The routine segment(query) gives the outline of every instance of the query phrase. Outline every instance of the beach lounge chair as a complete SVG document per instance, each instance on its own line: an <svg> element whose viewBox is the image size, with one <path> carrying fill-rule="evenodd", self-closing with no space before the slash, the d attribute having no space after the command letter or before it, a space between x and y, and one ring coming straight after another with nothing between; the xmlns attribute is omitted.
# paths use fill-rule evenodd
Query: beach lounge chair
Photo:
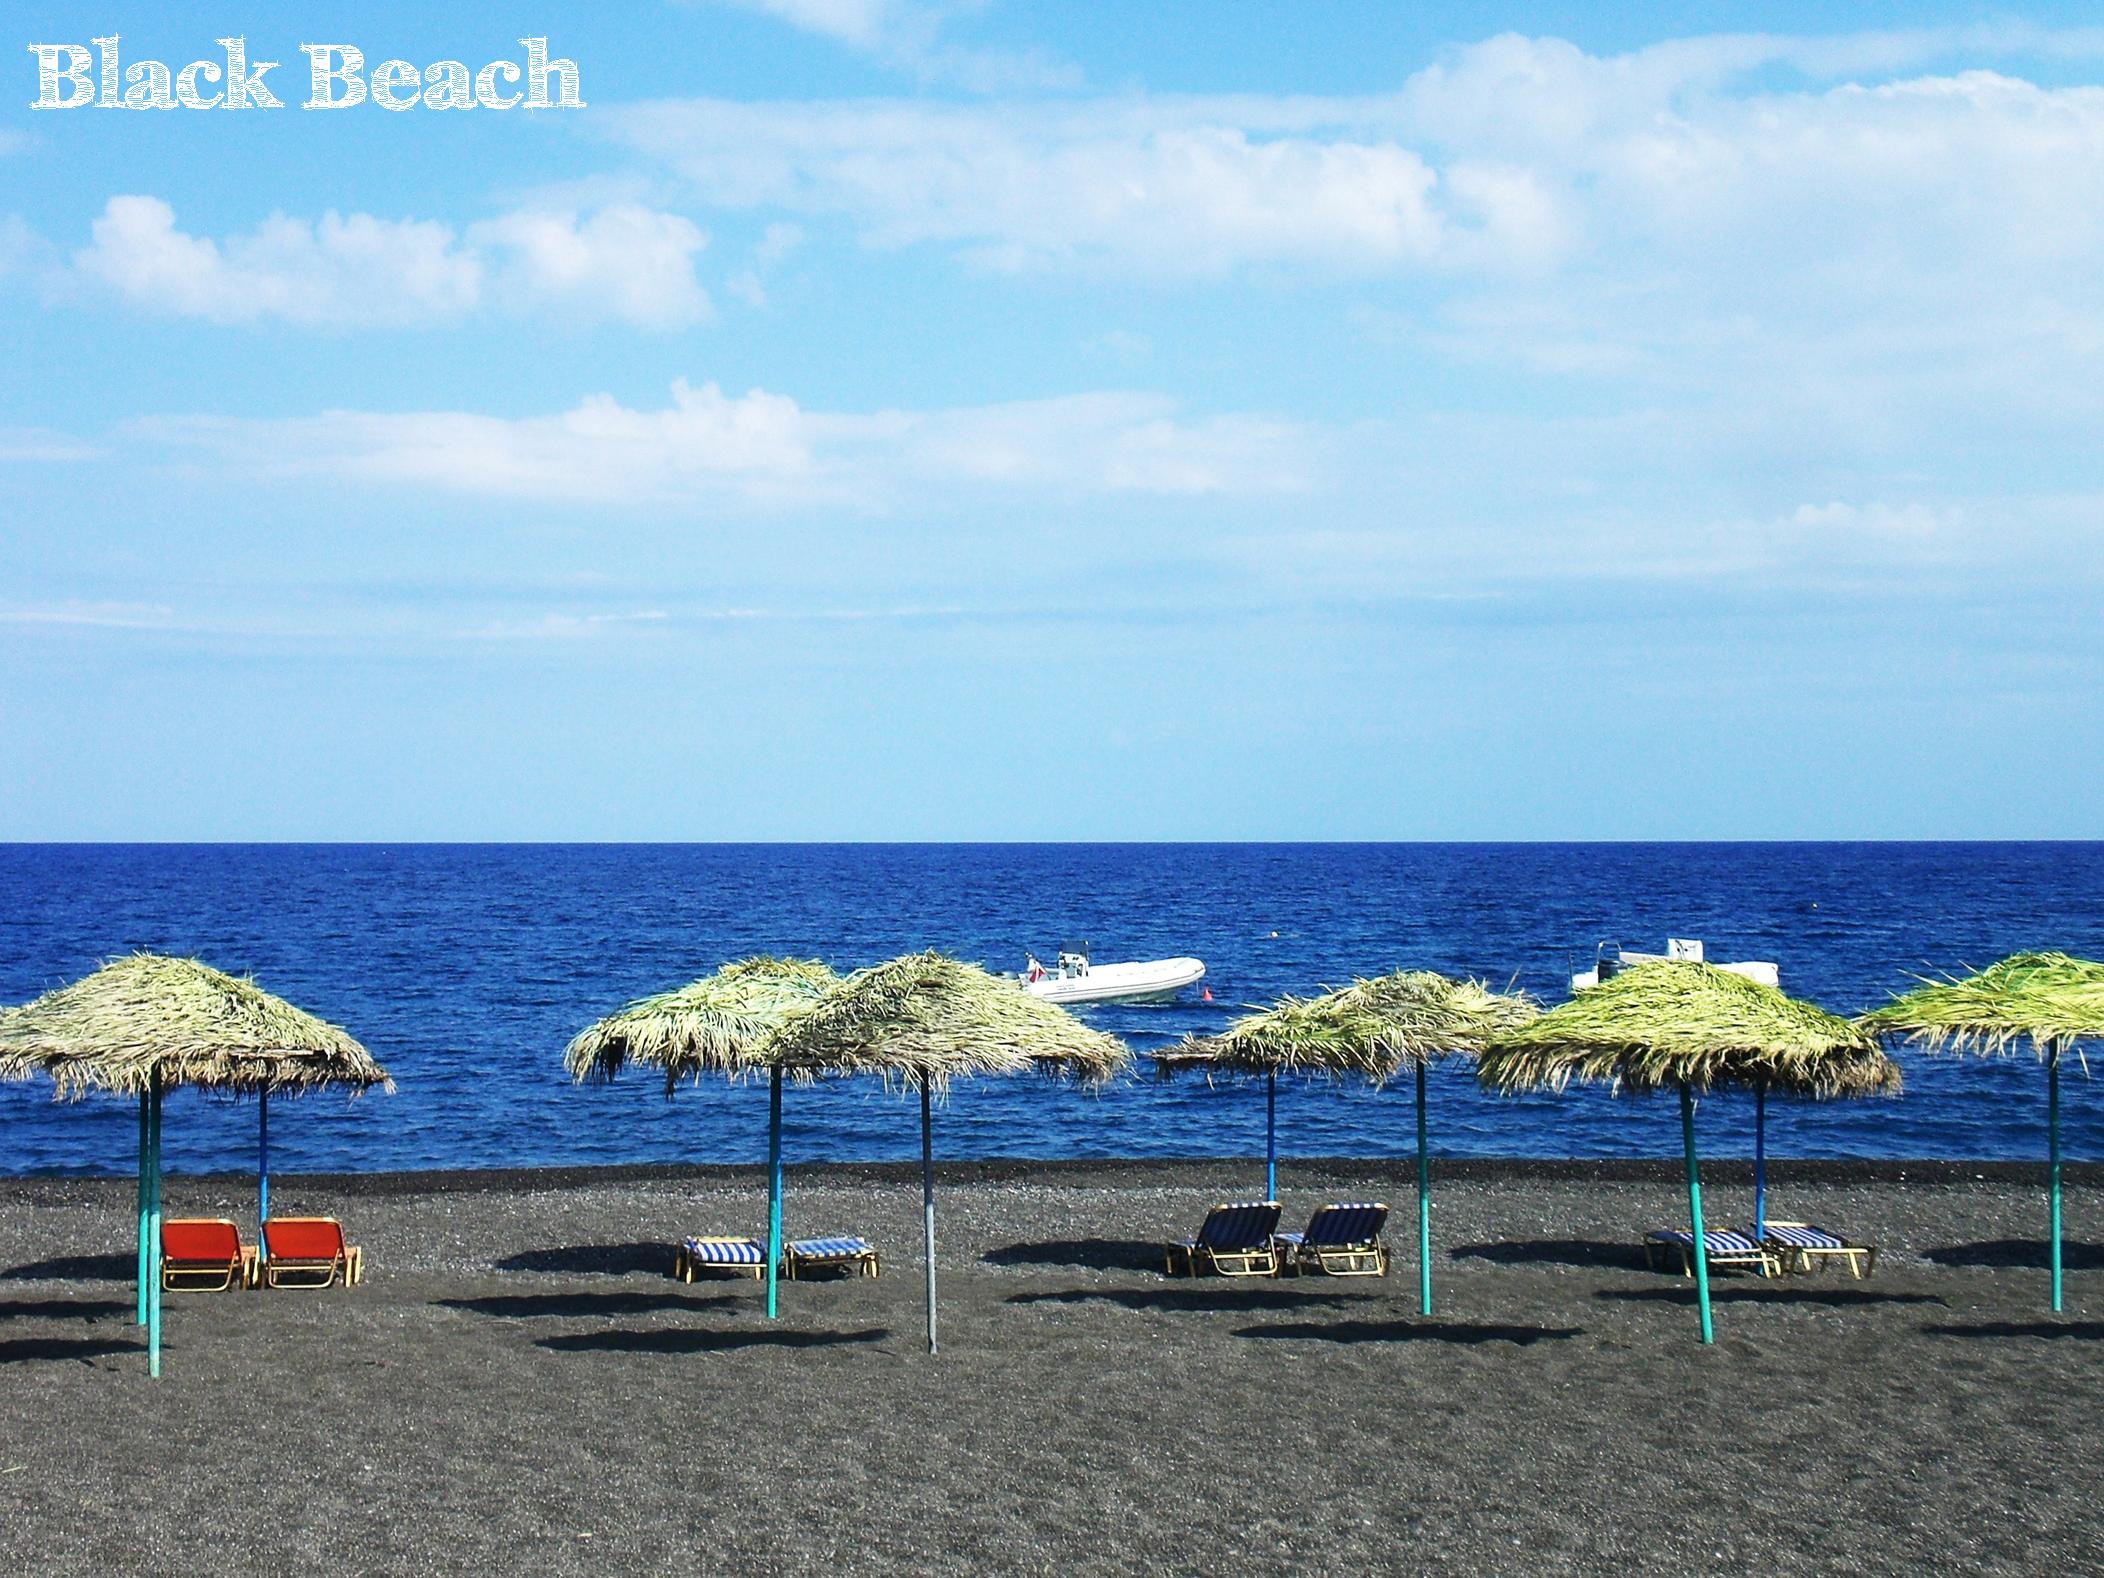
<svg viewBox="0 0 2104 1578"><path fill-rule="evenodd" d="M1876 1246L1853 1244L1825 1230L1802 1222L1782 1222L1771 1220L1765 1223L1762 1241L1777 1257L1785 1268L1802 1273L1820 1269L1836 1259L1844 1262L1853 1276L1860 1279L1874 1272L1877 1253Z"/></svg>
<svg viewBox="0 0 2104 1578"><path fill-rule="evenodd" d="M784 1247L784 1269L792 1281L813 1271L838 1270L850 1274L875 1277L881 1274L878 1252L866 1239L854 1236L833 1236L790 1241Z"/></svg>
<svg viewBox="0 0 2104 1578"><path fill-rule="evenodd" d="M1274 1200L1217 1204L1208 1212L1196 1237L1167 1245L1167 1271L1195 1276L1207 1269L1221 1276L1276 1276L1281 1266L1276 1234L1281 1208Z"/></svg>
<svg viewBox="0 0 2104 1578"><path fill-rule="evenodd" d="M1706 1229L1704 1235L1705 1253L1710 1270L1735 1269L1752 1270L1765 1277L1780 1275L1781 1265L1775 1254L1746 1234L1730 1229ZM1667 1253L1677 1256L1683 1276L1693 1277L1693 1233L1680 1229L1659 1229L1647 1234L1643 1243L1647 1264L1657 1270L1660 1255Z"/></svg>
<svg viewBox="0 0 2104 1578"><path fill-rule="evenodd" d="M766 1253L763 1245L749 1237L711 1236L685 1239L675 1250L673 1276L691 1284L700 1273L707 1271L752 1276L757 1279L764 1276Z"/></svg>
<svg viewBox="0 0 2104 1578"><path fill-rule="evenodd" d="M272 1217L263 1223L263 1279L268 1288L328 1288L340 1277L347 1288L362 1281L362 1261L360 1248L346 1245L340 1221L332 1217Z"/></svg>
<svg viewBox="0 0 2104 1578"><path fill-rule="evenodd" d="M162 1286L167 1291L226 1291L240 1278L243 1286L252 1285L256 1249L241 1243L237 1225L229 1219L164 1219L161 1230Z"/></svg>
<svg viewBox="0 0 2104 1578"><path fill-rule="evenodd" d="M1383 1276L1388 1270L1388 1250L1381 1237L1390 1209L1382 1202L1333 1203L1317 1210L1303 1233L1283 1233L1275 1236L1289 1263L1298 1271L1310 1270L1337 1276Z"/></svg>

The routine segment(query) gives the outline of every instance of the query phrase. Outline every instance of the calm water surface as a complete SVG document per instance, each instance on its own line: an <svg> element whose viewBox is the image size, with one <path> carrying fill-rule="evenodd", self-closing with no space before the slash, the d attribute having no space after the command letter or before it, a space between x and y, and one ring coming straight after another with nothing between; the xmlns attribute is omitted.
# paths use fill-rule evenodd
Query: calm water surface
<svg viewBox="0 0 2104 1578"><path fill-rule="evenodd" d="M1069 935L1093 938L1099 960L1198 954L1215 1001L1084 1011L1141 1050L1223 1023L1238 1006L1406 965L1476 975L1557 1001L1602 938L1656 951L1669 934L1705 938L1712 958L1778 960L1786 988L1844 1013L1875 1005L1916 971L1976 965L2028 946L2104 956L2104 844L1533 845L605 846L0 846L0 1001L18 1002L135 948L197 955L349 1028L396 1076L395 1096L311 1096L273 1108L273 1165L288 1171L661 1161L757 1161L765 1152L765 1090L711 1083L666 1097L646 1073L603 1088L569 1085L559 1055L575 1030L625 1001L758 951L818 955L841 970L928 945L1008 971ZM1261 1153L1261 1089L1139 1080L1089 1097L1039 1080L963 1082L936 1121L945 1156L1096 1157ZM1903 1100L1772 1107L1770 1149L1782 1156L2028 1158L2044 1149L2043 1075L2029 1058L1989 1064L1906 1056ZM1451 1155L1605 1156L1678 1152L1677 1106L1592 1092L1513 1099L1484 1096L1457 1064L1432 1076L1434 1150ZM105 1099L60 1106L36 1083L0 1087L0 1172L126 1172L134 1164L135 1108ZM917 1156L917 1107L862 1080L791 1092L784 1143L797 1160ZM1280 1089L1282 1152L1394 1156L1411 1151L1410 1093L1317 1084ZM167 1164L183 1172L252 1166L255 1107L181 1092L167 1104ZM2099 1156L2104 1100L2080 1075L2063 1083L2068 1155ZM1700 1112L1708 1155L1750 1151L1750 1102L1718 1097Z"/></svg>

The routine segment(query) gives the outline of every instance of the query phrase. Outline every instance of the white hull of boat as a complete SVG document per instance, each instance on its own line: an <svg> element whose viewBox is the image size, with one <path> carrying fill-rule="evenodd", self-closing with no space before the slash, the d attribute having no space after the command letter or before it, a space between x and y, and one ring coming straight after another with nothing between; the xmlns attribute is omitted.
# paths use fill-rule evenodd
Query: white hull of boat
<svg viewBox="0 0 2104 1578"><path fill-rule="evenodd" d="M1107 1002L1141 1003L1166 1002L1203 978L1206 969L1200 959L1185 957L1174 959L1089 966L1073 974L1046 973L1037 980L1023 979L1024 990L1039 998L1056 1003Z"/></svg>
<svg viewBox="0 0 2104 1578"><path fill-rule="evenodd" d="M1713 967L1771 987L1779 987L1779 969L1777 963L1765 961L1746 961L1718 964ZM1641 963L1657 962L1669 959L1671 955L1642 954L1625 950L1620 956L1620 966L1626 968ZM1599 969L1590 970L1571 976L1571 987L1574 992L1588 990L1599 984Z"/></svg>

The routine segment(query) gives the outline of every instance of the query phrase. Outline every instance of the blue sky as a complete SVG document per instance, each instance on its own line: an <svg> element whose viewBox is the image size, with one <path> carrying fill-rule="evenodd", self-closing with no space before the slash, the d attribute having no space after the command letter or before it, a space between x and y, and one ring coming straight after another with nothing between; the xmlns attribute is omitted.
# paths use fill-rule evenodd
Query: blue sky
<svg viewBox="0 0 2104 1578"><path fill-rule="evenodd" d="M0 836L38 839L2091 837L2104 804L2099 525L2104 506L2104 33L2071 8L1591 7L943 4L940 0L697 0L530 15L507 6L186 8L14 6L0 120L0 551ZM476 68L538 32L581 69L583 110L305 112L305 41ZM32 45L114 33L126 61L208 58L237 31L288 105L275 113L35 111Z"/></svg>

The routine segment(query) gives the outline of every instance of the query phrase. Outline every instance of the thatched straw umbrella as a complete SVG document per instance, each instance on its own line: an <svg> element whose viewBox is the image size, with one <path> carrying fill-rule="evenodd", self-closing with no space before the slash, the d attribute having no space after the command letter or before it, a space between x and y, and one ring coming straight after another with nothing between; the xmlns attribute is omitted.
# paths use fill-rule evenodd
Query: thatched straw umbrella
<svg viewBox="0 0 2104 1578"><path fill-rule="evenodd" d="M729 963L711 975L677 989L642 998L582 1031L566 1048L565 1065L578 1082L611 1080L630 1060L662 1069L668 1097L680 1081L718 1073L736 1082L763 1070L753 1051L768 1034L796 1015L809 1010L841 979L820 961L759 956ZM782 1165L781 1152L782 1068L770 1067L769 1231L765 1306L770 1319L776 1315L781 1237Z"/></svg>
<svg viewBox="0 0 2104 1578"><path fill-rule="evenodd" d="M1929 981L1857 1021L1875 1033L1920 1046L1925 1051L2001 1055L2026 1042L2046 1067L2048 1088L2049 1214L2051 1305L2056 1313L2063 1308L2059 1112L2059 1071L2062 1054L2082 1040L2104 1037L2104 964L2050 951L2016 954L1970 976Z"/></svg>
<svg viewBox="0 0 2104 1578"><path fill-rule="evenodd" d="M1509 1092L1537 1088L1561 1089L1574 1078L1642 1092L1676 1087L1679 1092L1702 1341L1713 1341L1694 1120L1694 1097L1720 1088L1776 1089L1813 1098L1897 1093L1900 1075L1869 1032L1783 992L1701 962L1661 961L1630 968L1491 1043L1478 1062L1479 1078L1491 1088Z"/></svg>
<svg viewBox="0 0 2104 1578"><path fill-rule="evenodd" d="M788 1016L812 1005L841 978L818 960L757 956L732 962L684 987L640 998L576 1035L565 1051L565 1066L578 1082L611 1080L632 1060L661 1070L669 1092L681 1079L710 1074L737 1076L751 1071L750 1050Z"/></svg>
<svg viewBox="0 0 2104 1578"><path fill-rule="evenodd" d="M161 1108L166 1091L181 1085L266 1097L274 1091L295 1094L322 1087L393 1088L385 1072L349 1034L263 990L250 980L227 975L195 960L140 953L112 962L74 983L0 1015L0 1061L41 1069L52 1076L63 1099L99 1092L138 1097L140 1104L138 1320L148 1328L150 1373L158 1377L160 1340ZM259 1173L259 1208L267 1210L267 1175Z"/></svg>
<svg viewBox="0 0 2104 1578"><path fill-rule="evenodd" d="M1431 1314L1431 1279L1426 1074L1431 1061L1449 1055L1476 1056L1495 1034L1524 1024L1539 1012L1526 996L1499 994L1474 980L1456 980L1428 971L1398 971L1309 998L1286 996L1271 1008L1246 1015L1215 1036L1189 1038L1155 1058L1164 1073L1183 1068L1261 1074L1266 1080L1266 1198L1276 1199L1276 1091L1279 1074L1359 1076L1379 1087L1408 1067L1415 1074L1420 1310Z"/></svg>
<svg viewBox="0 0 2104 1578"><path fill-rule="evenodd" d="M1130 1055L1118 1039L1085 1026L1062 1009L1028 994L1016 983L935 951L900 957L852 975L810 1010L789 1020L765 1039L754 1056L799 1081L830 1073L868 1073L917 1085L921 1108L927 1339L930 1354L937 1351L931 1091L945 1089L951 1079L975 1074L1012 1074L1034 1069L1067 1074L1099 1084L1125 1067Z"/></svg>

